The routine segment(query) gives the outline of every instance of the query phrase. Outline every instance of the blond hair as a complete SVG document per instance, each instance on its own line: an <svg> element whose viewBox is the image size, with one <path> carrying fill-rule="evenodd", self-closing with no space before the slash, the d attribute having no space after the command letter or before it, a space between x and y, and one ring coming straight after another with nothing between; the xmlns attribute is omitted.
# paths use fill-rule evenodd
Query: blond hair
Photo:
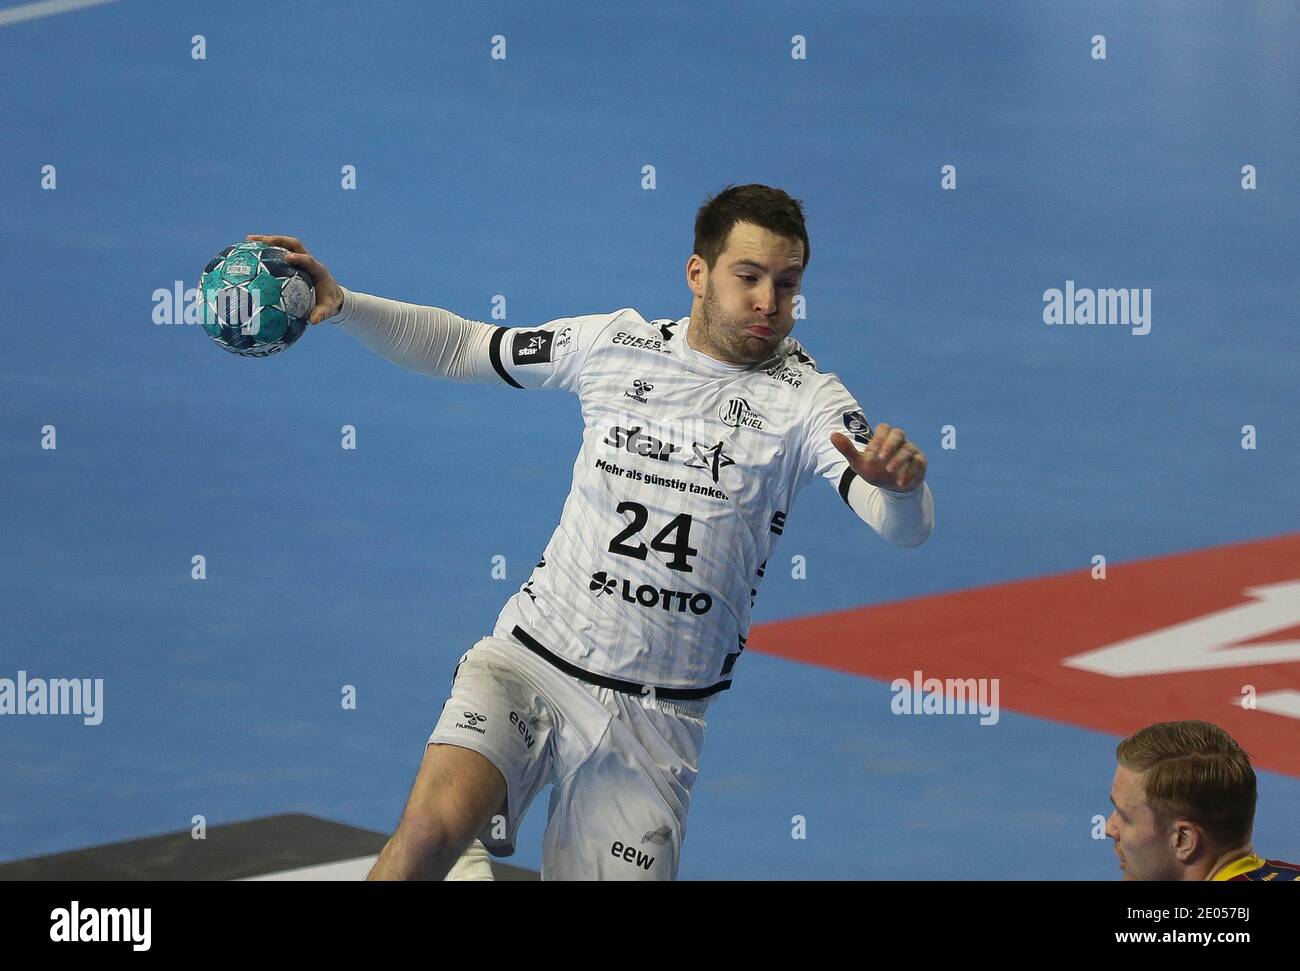
<svg viewBox="0 0 1300 971"><path fill-rule="evenodd" d="M1141 774L1146 801L1163 825L1181 817L1198 823L1221 848L1235 848L1250 843L1257 795L1255 775L1246 752L1220 727L1204 721L1189 720L1157 723L1142 729L1120 743L1117 748L1118 763Z"/></svg>

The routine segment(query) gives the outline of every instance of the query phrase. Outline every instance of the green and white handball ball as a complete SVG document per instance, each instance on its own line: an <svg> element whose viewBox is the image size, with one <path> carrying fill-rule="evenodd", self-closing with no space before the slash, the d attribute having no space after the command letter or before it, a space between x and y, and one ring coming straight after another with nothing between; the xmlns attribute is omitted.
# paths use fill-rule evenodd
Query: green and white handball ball
<svg viewBox="0 0 1300 971"><path fill-rule="evenodd" d="M296 342L308 326L307 318L316 301L311 275L287 262L285 249L254 241L246 241L226 248L209 262L202 275L199 286L203 301L203 328L214 341L228 351L241 356L264 357L280 352Z"/></svg>

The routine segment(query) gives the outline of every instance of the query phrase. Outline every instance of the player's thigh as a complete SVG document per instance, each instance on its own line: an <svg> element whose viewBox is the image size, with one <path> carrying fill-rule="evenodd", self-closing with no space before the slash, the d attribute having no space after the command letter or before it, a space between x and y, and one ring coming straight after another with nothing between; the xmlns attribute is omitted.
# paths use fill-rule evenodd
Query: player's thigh
<svg viewBox="0 0 1300 971"><path fill-rule="evenodd" d="M432 746L470 751L498 769L494 781L504 780L493 792L498 798L479 829L474 831L494 855L511 855L519 823L549 776L551 757L551 732L556 719L549 699L535 672L526 671L494 638L484 638L463 657L456 670L452 692L428 741Z"/></svg>
<svg viewBox="0 0 1300 971"><path fill-rule="evenodd" d="M426 747L422 762L403 812L400 827L409 836L447 844L467 843L488 824L494 814L500 812L506 799L506 782L501 772L493 762L477 751L451 744L430 743Z"/></svg>
<svg viewBox="0 0 1300 971"><path fill-rule="evenodd" d="M677 798L662 766L650 760L634 735L616 717L605 740L578 769L553 787L543 851L543 880L676 880L685 830L687 805Z"/></svg>

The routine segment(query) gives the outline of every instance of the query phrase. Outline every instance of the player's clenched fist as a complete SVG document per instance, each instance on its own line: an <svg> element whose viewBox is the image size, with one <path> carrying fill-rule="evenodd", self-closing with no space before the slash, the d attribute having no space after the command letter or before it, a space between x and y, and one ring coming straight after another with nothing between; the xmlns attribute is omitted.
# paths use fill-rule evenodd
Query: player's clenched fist
<svg viewBox="0 0 1300 971"><path fill-rule="evenodd" d="M927 467L926 457L915 445L907 440L904 431L881 422L876 427L869 444L861 450L844 434L837 432L831 433L831 442L846 459L854 472L870 484L896 492L911 492L921 486Z"/></svg>
<svg viewBox="0 0 1300 971"><path fill-rule="evenodd" d="M290 264L306 272L312 277L316 302L307 319L312 324L317 324L339 313L342 309L343 295L341 288L326 267L308 253L301 241L294 237L287 236L250 234L246 238L251 241L258 241L287 250L286 258Z"/></svg>

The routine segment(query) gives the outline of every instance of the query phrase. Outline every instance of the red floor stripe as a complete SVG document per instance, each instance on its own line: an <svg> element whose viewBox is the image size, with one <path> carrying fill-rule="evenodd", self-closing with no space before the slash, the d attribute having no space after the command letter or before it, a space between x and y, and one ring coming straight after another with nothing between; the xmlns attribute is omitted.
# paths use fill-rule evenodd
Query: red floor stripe
<svg viewBox="0 0 1300 971"><path fill-rule="evenodd" d="M1088 570L755 626L748 645L752 650L888 681L921 671L924 678L1000 678L1000 704L1005 709L1122 735L1159 720L1201 718L1222 726L1244 746L1259 766L1300 777L1300 707L1293 716L1240 706L1244 686L1252 686L1256 697L1283 699L1292 691L1300 701L1300 661L1285 656L1300 653L1300 533L1108 567L1106 580L1094 580ZM1187 626L1176 630L1167 669L1157 673L1119 677L1064 665L1065 658L1198 621L1245 604L1253 608L1217 617L1218 631L1206 636ZM1184 669L1216 644L1224 645L1211 655L1223 665L1206 670ZM1294 585L1256 598L1247 589L1290 582ZM1152 645L1145 641L1130 656L1150 657ZM1269 654L1252 658L1238 653L1250 645Z"/></svg>

